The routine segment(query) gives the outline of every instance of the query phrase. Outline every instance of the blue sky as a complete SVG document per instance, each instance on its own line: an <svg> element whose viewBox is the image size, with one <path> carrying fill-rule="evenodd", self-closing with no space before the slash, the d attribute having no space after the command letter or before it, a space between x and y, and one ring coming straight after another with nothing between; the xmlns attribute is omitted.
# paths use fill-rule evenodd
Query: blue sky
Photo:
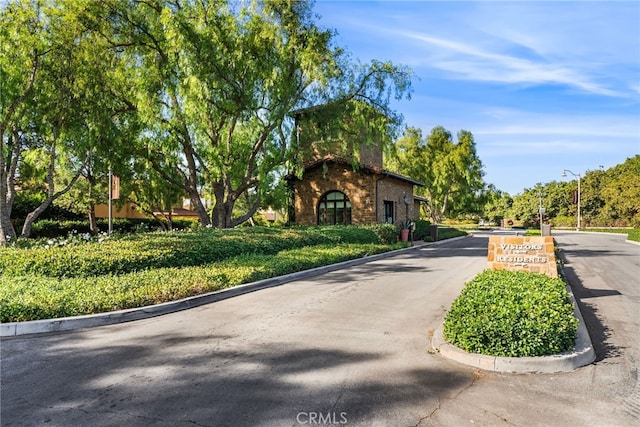
<svg viewBox="0 0 640 427"><path fill-rule="evenodd" d="M415 74L413 98L393 103L394 108L404 115L406 125L420 128L426 136L434 126L442 125L454 135L462 129L472 132L485 170L485 181L513 195L541 183L571 179L561 177L563 168L582 175L587 171L611 167L640 152L640 2L604 1L559 2L555 1L441 1L339 1L317 0L313 10L320 15L319 25L337 30L337 42L363 63L376 59L409 66Z"/></svg>

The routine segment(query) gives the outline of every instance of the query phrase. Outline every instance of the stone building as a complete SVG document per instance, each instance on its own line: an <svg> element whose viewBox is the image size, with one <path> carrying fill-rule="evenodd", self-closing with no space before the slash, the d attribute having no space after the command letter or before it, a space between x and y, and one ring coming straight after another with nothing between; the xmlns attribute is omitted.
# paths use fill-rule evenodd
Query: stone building
<svg viewBox="0 0 640 427"><path fill-rule="evenodd" d="M423 183L383 169L382 137L375 132L348 132L360 136L364 140L346 140L342 137L328 138L313 131L305 134L305 129L309 130L308 110L295 113L297 133L304 154L301 178L292 173L287 177L292 194L292 209L289 214L291 222L298 225L316 225L390 223L396 224L408 219L412 220L419 218L419 204L414 197L413 186L423 186ZM308 134L317 135L309 138Z"/></svg>

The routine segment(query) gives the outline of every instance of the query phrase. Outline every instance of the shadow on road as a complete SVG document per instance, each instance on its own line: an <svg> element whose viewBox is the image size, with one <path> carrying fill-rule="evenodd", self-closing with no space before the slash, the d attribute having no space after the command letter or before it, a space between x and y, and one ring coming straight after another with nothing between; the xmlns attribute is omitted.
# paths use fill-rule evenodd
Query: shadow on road
<svg viewBox="0 0 640 427"><path fill-rule="evenodd" d="M563 271L575 297L592 341L596 355L596 363L606 359L622 355L622 349L617 346L611 344L609 340L612 335L611 329L605 325L598 313L596 305L588 302L589 299L607 296L620 295L620 291L601 289L589 289L584 286L579 276L566 258L564 251L560 254L563 264ZM581 256L584 251L579 251Z"/></svg>
<svg viewBox="0 0 640 427"><path fill-rule="evenodd" d="M468 375L441 369L395 369L384 371L362 383L346 384L340 374L342 366L372 363L386 356L370 352L345 351L331 347L331 337L321 337L302 348L284 342L259 344L249 351L250 343L237 347L238 337L218 336L183 336L177 330L174 336L145 336L143 340L133 339L105 348L82 344L82 333L57 335L41 339L41 346L33 348L38 364L30 366L30 370L50 372L47 383L26 390L19 388L19 383L31 381L28 370L18 376L13 366L4 366L2 398L3 423L21 422L28 413L27 424L49 422L53 425L73 425L80 422L90 424L98 420L101 425L116 423L191 425L258 425L265 421L281 420L283 424L294 425L299 412L345 413L348 420L365 419L400 404L416 404L424 401L426 396L441 396L469 382ZM83 372L78 383L67 383L71 370ZM309 387L309 376L318 376L314 387Z"/></svg>

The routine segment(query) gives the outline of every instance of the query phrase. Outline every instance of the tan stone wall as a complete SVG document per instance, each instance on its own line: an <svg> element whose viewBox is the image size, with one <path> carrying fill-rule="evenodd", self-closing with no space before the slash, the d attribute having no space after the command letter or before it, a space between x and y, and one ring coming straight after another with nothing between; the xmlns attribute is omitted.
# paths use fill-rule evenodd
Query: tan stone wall
<svg viewBox="0 0 640 427"><path fill-rule="evenodd" d="M536 236L492 236L489 241L488 250L488 268L499 270L515 270L533 272L547 275L551 277L558 277L554 247L553 237L549 236L542 237Z"/></svg>
<svg viewBox="0 0 640 427"><path fill-rule="evenodd" d="M317 207L319 200L326 192L335 190L343 192L350 200L352 207L352 224L369 224L384 221L384 209L383 200L395 201L396 221L404 219L407 210L409 218L413 218L414 209L413 200L413 185L393 178L362 171L354 171L351 166L334 163L328 164L326 170L321 166L304 173L303 181L296 181L294 191L295 223L299 225L317 225ZM406 210L403 200L405 193L411 202ZM376 201L376 192L378 196Z"/></svg>
<svg viewBox="0 0 640 427"><path fill-rule="evenodd" d="M407 219L417 219L415 213L415 207L413 201L413 185L390 177L381 177L377 182L377 193L378 197L377 201L378 211L378 215L377 222L384 222L384 201L393 201L394 205L395 223ZM404 198L405 194L409 203L408 205L404 203Z"/></svg>
<svg viewBox="0 0 640 427"><path fill-rule="evenodd" d="M382 143L362 144L356 147L349 145L345 148L340 141L321 141L310 143L310 148L308 152L304 153L304 162L305 164L324 159L328 156L334 156L345 159L349 161L353 160L358 164L369 166L373 166L382 168L383 162Z"/></svg>

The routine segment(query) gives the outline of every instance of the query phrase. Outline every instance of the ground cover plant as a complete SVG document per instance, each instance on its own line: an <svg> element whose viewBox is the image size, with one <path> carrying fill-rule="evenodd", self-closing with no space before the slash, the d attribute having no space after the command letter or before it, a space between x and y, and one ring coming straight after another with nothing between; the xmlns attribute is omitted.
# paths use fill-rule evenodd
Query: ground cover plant
<svg viewBox="0 0 640 427"><path fill-rule="evenodd" d="M150 233L82 243L82 237L65 246L37 245L29 248L7 247L0 250L0 321L5 322L64 317L138 307L177 299L222 289L257 280L294 272L403 247L404 243L396 243L397 230L392 224L356 227L316 227L283 229L261 228L172 233Z"/></svg>
<svg viewBox="0 0 640 427"><path fill-rule="evenodd" d="M54 240L44 240L41 244L26 248L11 247L0 250L0 263L3 275L17 275L32 274L53 277L86 277L110 274L121 274L158 268L197 266L220 261L242 254L276 254L281 251L315 245L364 244L390 244L396 241L397 229L390 225L376 225L374 226L350 227L266 228L242 228L226 230L207 229L197 232L152 233L128 235L120 238L88 241L84 244L72 244L65 246L57 246Z"/></svg>
<svg viewBox="0 0 640 427"><path fill-rule="evenodd" d="M571 350L574 346L578 326L578 322L573 313L573 306L563 280L529 272L486 270L467 283L447 313L444 324L444 337L451 343L467 352L496 356L507 356L514 357L551 355Z"/></svg>

